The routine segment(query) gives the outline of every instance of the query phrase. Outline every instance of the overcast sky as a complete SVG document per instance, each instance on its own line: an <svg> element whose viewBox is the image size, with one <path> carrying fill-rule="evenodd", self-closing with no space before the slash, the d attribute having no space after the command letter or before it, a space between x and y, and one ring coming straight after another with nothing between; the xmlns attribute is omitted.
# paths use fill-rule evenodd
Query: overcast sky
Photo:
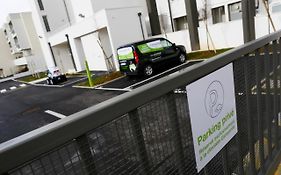
<svg viewBox="0 0 281 175"><path fill-rule="evenodd" d="M6 20L7 14L9 13L22 12L26 11L30 11L31 9L30 10L29 0L0 0L0 28Z"/></svg>

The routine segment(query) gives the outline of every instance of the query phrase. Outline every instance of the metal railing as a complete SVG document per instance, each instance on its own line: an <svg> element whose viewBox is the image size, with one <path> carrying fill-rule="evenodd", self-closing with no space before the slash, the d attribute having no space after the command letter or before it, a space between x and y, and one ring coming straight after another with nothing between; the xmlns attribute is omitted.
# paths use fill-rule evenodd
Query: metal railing
<svg viewBox="0 0 281 175"><path fill-rule="evenodd" d="M281 78L281 44L280 40L281 31L274 33L224 53L209 60L190 67L151 83L87 109L14 139L0 145L0 174L110 174L202 174L206 175L237 174L268 174L272 171L280 156L280 150ZM200 78L230 63L233 62L238 124L238 133L211 161L201 172L197 173L193 145L187 98L185 92L174 89L180 89Z"/></svg>

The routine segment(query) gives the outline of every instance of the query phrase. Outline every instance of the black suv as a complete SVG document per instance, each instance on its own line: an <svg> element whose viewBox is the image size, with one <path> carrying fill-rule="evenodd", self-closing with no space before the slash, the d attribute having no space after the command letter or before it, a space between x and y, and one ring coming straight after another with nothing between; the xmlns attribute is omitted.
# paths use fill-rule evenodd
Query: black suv
<svg viewBox="0 0 281 175"><path fill-rule="evenodd" d="M151 76L154 72L155 68L159 66L165 66L165 64L169 64L170 61L176 61L181 64L185 62L187 58L186 50L184 46L180 45L176 45L164 38L154 38L152 39L145 40L138 42L128 44L117 49L118 59L119 61L120 71L127 75L137 75L142 74L146 76Z"/></svg>

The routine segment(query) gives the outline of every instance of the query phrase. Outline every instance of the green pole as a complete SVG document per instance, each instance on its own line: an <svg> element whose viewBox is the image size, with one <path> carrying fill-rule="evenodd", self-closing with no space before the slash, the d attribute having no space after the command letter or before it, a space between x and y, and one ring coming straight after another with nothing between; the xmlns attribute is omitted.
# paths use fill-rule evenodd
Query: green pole
<svg viewBox="0 0 281 175"><path fill-rule="evenodd" d="M90 87L93 87L93 82L91 72L90 72L87 60L85 60L86 71L87 73L88 80Z"/></svg>

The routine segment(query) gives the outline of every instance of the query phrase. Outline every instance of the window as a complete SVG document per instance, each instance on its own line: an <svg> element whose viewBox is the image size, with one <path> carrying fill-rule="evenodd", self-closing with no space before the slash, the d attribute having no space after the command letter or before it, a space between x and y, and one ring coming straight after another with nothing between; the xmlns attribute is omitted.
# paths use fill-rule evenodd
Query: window
<svg viewBox="0 0 281 175"><path fill-rule="evenodd" d="M184 30L188 28L187 25L188 27L187 22L187 17L185 16L177 18L175 20L175 25L176 31Z"/></svg>
<svg viewBox="0 0 281 175"><path fill-rule="evenodd" d="M123 48L117 50L118 55L118 59L121 60L126 60L134 58L133 50L132 47L127 47Z"/></svg>
<svg viewBox="0 0 281 175"><path fill-rule="evenodd" d="M137 47L142 54L150 53L153 52L162 51L163 49L162 44L160 40L156 40L154 41L150 41L150 42L138 45Z"/></svg>
<svg viewBox="0 0 281 175"><path fill-rule="evenodd" d="M19 42L17 37L15 37L14 40L16 48L20 49L20 47Z"/></svg>
<svg viewBox="0 0 281 175"><path fill-rule="evenodd" d="M172 43L166 40L161 40L161 43L162 47L166 48L167 47L171 47L172 45Z"/></svg>
<svg viewBox="0 0 281 175"><path fill-rule="evenodd" d="M281 4L277 4L276 6L276 4L272 6L272 13L276 13L281 12Z"/></svg>
<svg viewBox="0 0 281 175"><path fill-rule="evenodd" d="M224 6L219 6L221 7L213 8L212 10L212 14L213 24L224 22L225 22L225 11Z"/></svg>
<svg viewBox="0 0 281 175"><path fill-rule="evenodd" d="M42 0L38 0L39 9L42 10L44 10L44 6L43 5Z"/></svg>
<svg viewBox="0 0 281 175"><path fill-rule="evenodd" d="M242 19L242 6L241 2L242 1L231 4L228 5L229 13L229 20L231 21L235 20Z"/></svg>
<svg viewBox="0 0 281 175"><path fill-rule="evenodd" d="M48 21L47 16L42 16L44 24L45 24L45 28L47 32L50 32L51 31L50 28Z"/></svg>

